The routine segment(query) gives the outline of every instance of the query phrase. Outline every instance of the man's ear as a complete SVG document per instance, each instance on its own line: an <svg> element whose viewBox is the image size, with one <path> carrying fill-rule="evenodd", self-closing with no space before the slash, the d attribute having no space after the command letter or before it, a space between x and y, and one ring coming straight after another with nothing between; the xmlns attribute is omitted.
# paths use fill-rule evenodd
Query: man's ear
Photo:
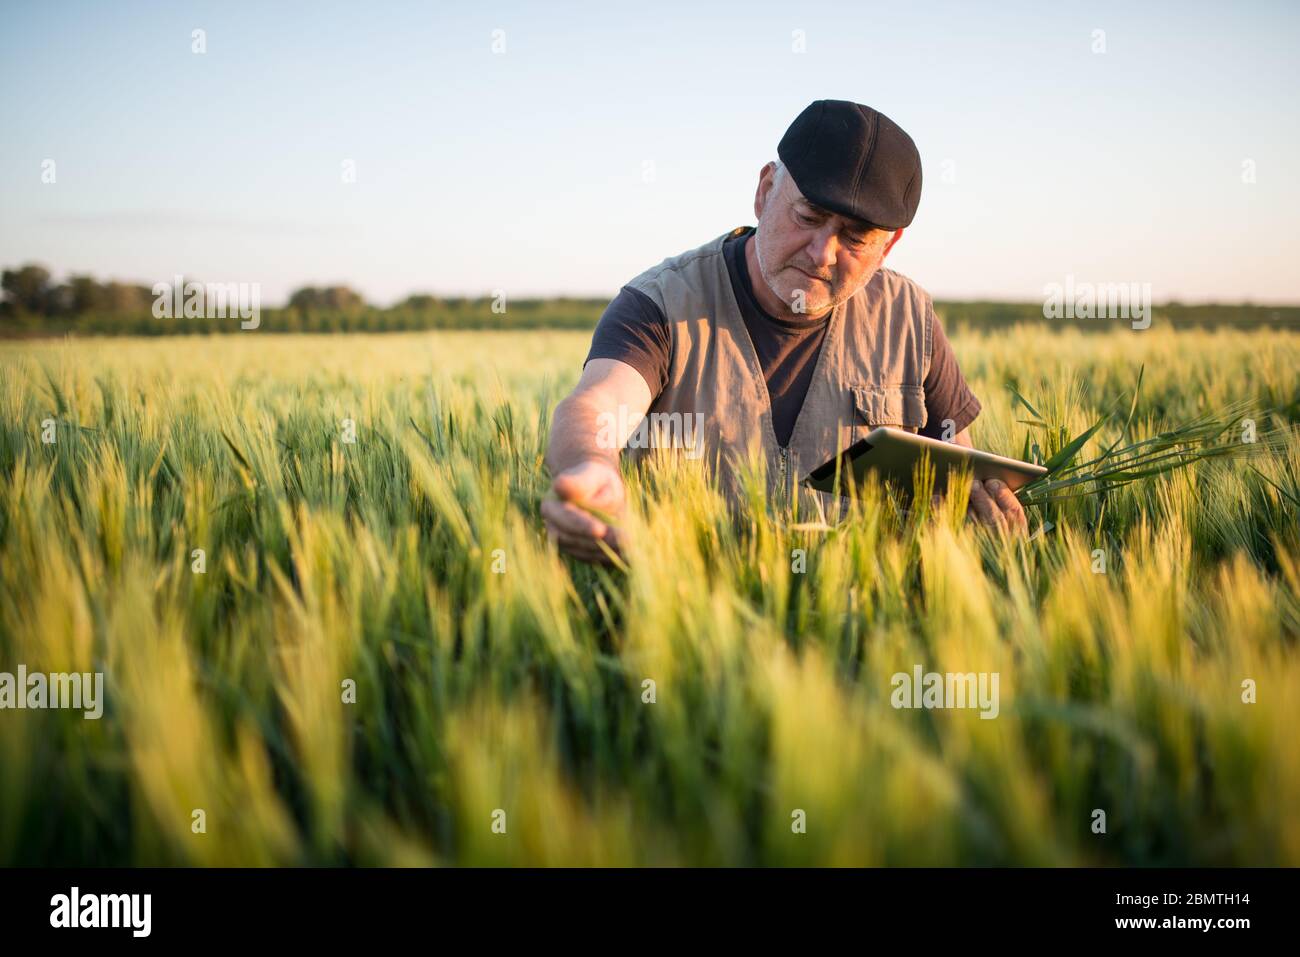
<svg viewBox="0 0 1300 957"><path fill-rule="evenodd" d="M882 253L881 262L885 258L902 236L905 229L900 228L895 230L892 237Z"/></svg>
<svg viewBox="0 0 1300 957"><path fill-rule="evenodd" d="M754 207L756 220L761 218L764 207L773 195L771 189L773 182L776 165L774 160L765 164L760 170L760 174L755 196Z"/></svg>

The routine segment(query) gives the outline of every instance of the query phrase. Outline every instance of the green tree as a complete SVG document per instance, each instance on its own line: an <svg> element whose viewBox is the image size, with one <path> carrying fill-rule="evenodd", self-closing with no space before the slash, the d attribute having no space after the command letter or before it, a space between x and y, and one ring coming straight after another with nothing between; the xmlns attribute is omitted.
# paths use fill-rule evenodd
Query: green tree
<svg viewBox="0 0 1300 957"><path fill-rule="evenodd" d="M326 313L338 313L353 314L362 311L366 305L364 300L360 294L346 286L333 286L321 288L308 286L298 289L290 297L288 306L303 315Z"/></svg>
<svg viewBox="0 0 1300 957"><path fill-rule="evenodd" d="M5 269L0 277L0 286L3 290L5 300L14 312L21 314L49 314L53 305L49 271L38 264L28 264L15 269Z"/></svg>

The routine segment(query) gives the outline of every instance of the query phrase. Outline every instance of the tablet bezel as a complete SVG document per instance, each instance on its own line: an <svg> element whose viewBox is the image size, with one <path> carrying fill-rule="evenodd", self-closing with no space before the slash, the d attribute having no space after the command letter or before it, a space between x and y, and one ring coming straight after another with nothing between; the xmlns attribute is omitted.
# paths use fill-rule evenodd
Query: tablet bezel
<svg viewBox="0 0 1300 957"><path fill-rule="evenodd" d="M1014 491L1047 474L1045 467L886 426L880 426L826 462L809 472L801 484L825 492L834 492L836 463L842 462L840 480L841 488L851 475L854 484L862 484L868 471L884 472L883 477L898 480L898 472L905 469L909 477L906 484L909 491L911 470L924 452L929 450L936 472L936 490L945 487L948 472L969 463L977 480L1000 479ZM868 461L869 456L879 452L885 454L874 461ZM872 467L878 464L886 465L881 471ZM907 456L908 462L897 461L900 456Z"/></svg>

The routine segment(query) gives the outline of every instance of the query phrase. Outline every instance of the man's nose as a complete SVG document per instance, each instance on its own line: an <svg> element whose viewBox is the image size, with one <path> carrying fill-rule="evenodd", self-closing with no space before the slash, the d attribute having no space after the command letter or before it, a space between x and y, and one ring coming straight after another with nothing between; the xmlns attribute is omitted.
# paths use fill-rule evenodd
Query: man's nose
<svg viewBox="0 0 1300 957"><path fill-rule="evenodd" d="M838 247L838 240L836 231L832 228L824 228L817 231L810 240L806 248L813 264L824 270L833 267L837 261Z"/></svg>

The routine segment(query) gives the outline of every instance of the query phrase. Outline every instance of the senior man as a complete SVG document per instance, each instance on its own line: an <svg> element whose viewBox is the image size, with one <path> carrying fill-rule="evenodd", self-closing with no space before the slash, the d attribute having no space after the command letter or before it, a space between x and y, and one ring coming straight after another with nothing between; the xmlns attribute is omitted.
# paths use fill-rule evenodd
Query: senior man
<svg viewBox="0 0 1300 957"><path fill-rule="evenodd" d="M770 497L796 495L798 479L878 426L888 425L970 446L968 428L982 407L967 385L926 293L917 283L881 265L914 218L921 192L921 159L912 138L896 124L870 106L820 99L799 113L778 144L778 159L762 166L754 202L757 227L740 227L649 269L624 286L598 323L579 383L555 410L546 462L553 476L553 497L541 506L548 532L563 551L586 561L603 562L621 549L626 495L618 460L636 425L646 416L698 425L687 430L691 457L703 457L733 502L737 496L736 468L756 450L766 462ZM1003 483L975 481L967 507L971 520L1023 533L1027 524L1019 502ZM653 439L627 451L638 462L646 455Z"/></svg>

